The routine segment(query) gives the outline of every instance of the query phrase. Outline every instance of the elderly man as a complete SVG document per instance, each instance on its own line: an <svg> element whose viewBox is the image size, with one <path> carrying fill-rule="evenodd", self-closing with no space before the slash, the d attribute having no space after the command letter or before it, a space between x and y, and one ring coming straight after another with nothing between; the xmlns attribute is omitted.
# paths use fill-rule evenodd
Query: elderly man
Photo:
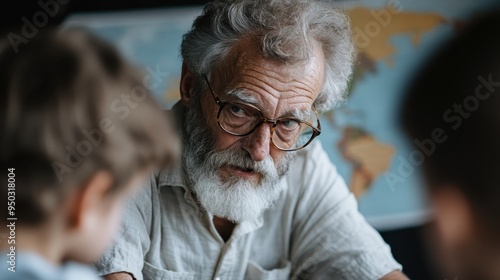
<svg viewBox="0 0 500 280"><path fill-rule="evenodd" d="M96 266L108 279L408 279L400 272L401 266L393 259L389 248L358 212L356 202L318 141L312 141L322 132L318 112L330 109L341 99L352 71L353 51L348 21L344 15L325 2L300 0L250 0L226 1L220 0L207 5L183 39L181 50L184 61L180 85L181 100L172 110L178 118L184 142L182 165L152 175L146 188L128 206L123 228L114 245Z"/></svg>

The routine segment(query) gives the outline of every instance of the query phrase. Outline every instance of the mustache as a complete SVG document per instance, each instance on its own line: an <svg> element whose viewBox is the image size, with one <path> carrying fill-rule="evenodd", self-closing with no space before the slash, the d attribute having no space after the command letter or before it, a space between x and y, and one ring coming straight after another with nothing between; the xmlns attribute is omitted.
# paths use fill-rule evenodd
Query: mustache
<svg viewBox="0 0 500 280"><path fill-rule="evenodd" d="M220 151L214 151L212 155L207 158L208 164L216 169L218 169L225 165L234 166L241 169L261 174L261 175L273 177L278 177L278 172L274 162L272 158L268 155L264 160L260 161L256 161L252 159L248 152L237 147L233 147Z"/></svg>

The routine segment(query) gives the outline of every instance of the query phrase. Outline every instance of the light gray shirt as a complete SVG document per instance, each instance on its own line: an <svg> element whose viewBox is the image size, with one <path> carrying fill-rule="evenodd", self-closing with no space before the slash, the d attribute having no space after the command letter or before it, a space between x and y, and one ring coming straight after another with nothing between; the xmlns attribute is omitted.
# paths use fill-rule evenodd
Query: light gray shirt
<svg viewBox="0 0 500 280"><path fill-rule="evenodd" d="M298 151L289 173L282 179L283 191L275 205L261 216L237 225L228 241L224 242L213 225L211 216L198 205L189 191L179 167L153 174L142 191L127 206L122 229L113 246L96 265L101 275L123 271L131 272L136 279L327 279L378 279L395 270L400 270L402 266L393 259L389 247L358 211L356 201L317 140L305 149Z"/></svg>

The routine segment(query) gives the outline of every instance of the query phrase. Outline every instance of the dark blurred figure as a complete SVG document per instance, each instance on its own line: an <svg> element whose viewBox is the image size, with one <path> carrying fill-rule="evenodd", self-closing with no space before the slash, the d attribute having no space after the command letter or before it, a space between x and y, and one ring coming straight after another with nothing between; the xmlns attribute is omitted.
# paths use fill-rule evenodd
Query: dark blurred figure
<svg viewBox="0 0 500 280"><path fill-rule="evenodd" d="M429 61L411 85L402 110L402 122L409 138L424 157L423 169L430 198L435 211L434 220L436 234L432 240L442 266L453 279L500 279L500 67L500 13L496 12L473 22L451 41Z"/></svg>
<svg viewBox="0 0 500 280"><path fill-rule="evenodd" d="M174 153L175 141L164 112L154 101L148 90L143 84L143 76L123 59L111 45L84 31L75 29L62 31L45 29L24 44L15 47L9 40L0 40L0 127L1 205L0 220L4 222L0 227L0 279L90 279L97 278L88 268L77 263L90 263L96 260L110 243L120 223L121 209L127 198L135 191L152 169L171 161Z"/></svg>

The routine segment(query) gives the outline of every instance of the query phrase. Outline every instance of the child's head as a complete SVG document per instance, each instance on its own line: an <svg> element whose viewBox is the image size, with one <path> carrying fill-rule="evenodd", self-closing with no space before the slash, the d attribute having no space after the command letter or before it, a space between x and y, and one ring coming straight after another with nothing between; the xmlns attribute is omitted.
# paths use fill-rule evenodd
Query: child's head
<svg viewBox="0 0 500 280"><path fill-rule="evenodd" d="M82 30L71 29L63 31L51 30L38 34L17 51L6 41L0 42L0 124L2 131L0 160L2 169L1 181L7 183L7 168L15 168L15 209L13 213L17 220L17 226L27 234L43 229L61 233L60 244L67 249L63 257L89 263L99 256L110 242L120 220L120 208L124 201L151 169L169 161L176 143L166 116L150 95L147 80L124 60L111 45ZM7 206L7 190L2 188L2 205ZM0 215L5 222L6 213L3 209Z"/></svg>
<svg viewBox="0 0 500 280"><path fill-rule="evenodd" d="M422 155L426 155L423 168L430 199L435 211L435 224L439 238L439 251L448 269L478 279L490 273L490 263L498 263L500 259L500 172L500 12L476 21L462 31L428 62L411 85L402 110L403 124L409 138Z"/></svg>

